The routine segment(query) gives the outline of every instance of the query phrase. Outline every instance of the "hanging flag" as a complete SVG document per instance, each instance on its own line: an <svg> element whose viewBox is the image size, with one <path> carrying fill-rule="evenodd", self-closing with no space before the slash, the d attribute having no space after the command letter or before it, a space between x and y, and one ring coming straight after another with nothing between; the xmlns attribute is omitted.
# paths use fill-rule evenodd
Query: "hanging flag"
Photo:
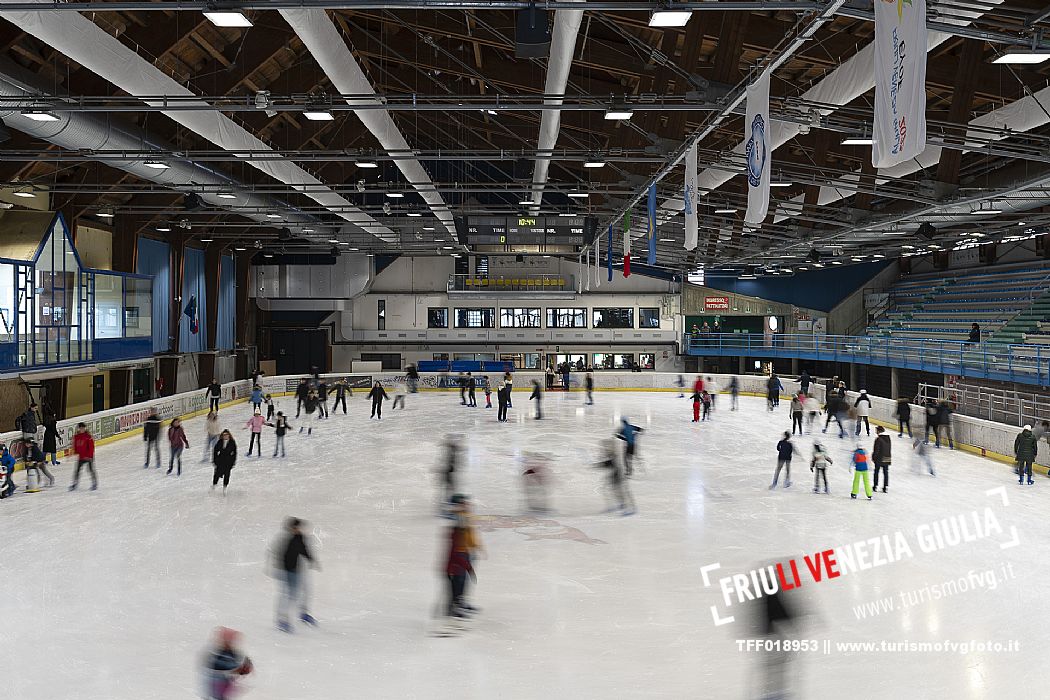
<svg viewBox="0 0 1050 700"><path fill-rule="evenodd" d="M697 145L695 142L687 152L685 161L684 188L683 198L684 202L685 230L685 250L694 250L698 243L698 209L697 186L698 178Z"/></svg>
<svg viewBox="0 0 1050 700"><path fill-rule="evenodd" d="M926 95L925 91L927 51L926 0L875 0L875 95L872 162L876 168L890 167L919 156L926 147Z"/></svg>
<svg viewBox="0 0 1050 700"><path fill-rule="evenodd" d="M189 318L190 326L190 330L192 334L198 334L199 330L199 323L198 304L195 295L191 295L186 305L183 314Z"/></svg>
<svg viewBox="0 0 1050 700"><path fill-rule="evenodd" d="M611 223L608 227L607 254L607 281L611 282L613 278L613 233Z"/></svg>
<svg viewBox="0 0 1050 700"><path fill-rule="evenodd" d="M586 252L586 262L581 271L586 274L586 285L585 287L586 291L590 291L591 285L591 275L592 277L590 262L592 251L589 247Z"/></svg>
<svg viewBox="0 0 1050 700"><path fill-rule="evenodd" d="M600 251L600 236L595 235L594 239L595 243L595 267L594 272L596 287L600 287L601 278L600 273L601 260Z"/></svg>
<svg viewBox="0 0 1050 700"><path fill-rule="evenodd" d="M752 224L761 224L768 212L770 187L770 160L769 137L770 128L769 115L769 74L765 72L746 89L746 109L745 130L748 189L748 198L745 221Z"/></svg>
<svg viewBox="0 0 1050 700"><path fill-rule="evenodd" d="M624 243L623 247L624 253L623 278L630 277L630 251L631 245L630 216L631 212L627 211L625 214L624 223Z"/></svg>
<svg viewBox="0 0 1050 700"><path fill-rule="evenodd" d="M648 194L647 212L648 246L648 254L647 263L650 265L656 265L656 238L657 234L656 207L656 188L655 183L650 186Z"/></svg>

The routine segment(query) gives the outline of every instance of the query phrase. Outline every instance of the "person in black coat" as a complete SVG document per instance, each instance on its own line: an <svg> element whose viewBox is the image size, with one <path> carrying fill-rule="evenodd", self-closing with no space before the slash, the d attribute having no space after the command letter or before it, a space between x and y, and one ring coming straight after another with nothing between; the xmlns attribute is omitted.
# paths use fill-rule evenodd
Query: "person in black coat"
<svg viewBox="0 0 1050 700"><path fill-rule="evenodd" d="M62 464L57 460L57 418L53 415L49 414L44 420L43 424L44 426L43 443L42 445L45 458L50 455L52 465L58 465Z"/></svg>
<svg viewBox="0 0 1050 700"><path fill-rule="evenodd" d="M335 394L335 398L332 409L333 411L337 411L341 404L345 416L347 412L346 399L347 391L349 387L346 378L337 381L334 386Z"/></svg>
<svg viewBox="0 0 1050 700"><path fill-rule="evenodd" d="M594 405L593 397L594 381L592 372L587 372L585 377L586 401L587 405Z"/></svg>
<svg viewBox="0 0 1050 700"><path fill-rule="evenodd" d="M968 337L968 342L971 343L976 344L981 342L981 331L978 323L973 323L969 332Z"/></svg>
<svg viewBox="0 0 1050 700"><path fill-rule="evenodd" d="M292 630L288 620L288 609L297 603L299 610L299 619L309 625L316 625L317 621L308 613L308 604L300 562L305 559L313 569L319 569L319 565L307 546L302 530L303 522L297 518L290 518L286 524L288 535L278 555L277 566L281 587L277 609L277 628L288 633Z"/></svg>
<svg viewBox="0 0 1050 700"><path fill-rule="evenodd" d="M302 378L296 388L297 409L296 416L298 418L300 417L302 408L306 401L309 393L310 388L306 378Z"/></svg>
<svg viewBox="0 0 1050 700"><path fill-rule="evenodd" d="M476 388L477 384L475 379L469 371L467 376L468 406L473 407L477 407L476 396Z"/></svg>
<svg viewBox="0 0 1050 700"><path fill-rule="evenodd" d="M328 399L329 388L325 380L321 379L319 383L317 389L320 414L320 418L328 418L329 415L327 403Z"/></svg>
<svg viewBox="0 0 1050 700"><path fill-rule="evenodd" d="M533 389L529 398L536 401L535 407L536 405L535 419L542 419L542 405L543 391L539 382L540 381L534 379L532 382Z"/></svg>
<svg viewBox="0 0 1050 700"><path fill-rule="evenodd" d="M371 400L371 413L370 418L374 417L381 420L382 414L382 402L389 398L379 381L376 381L368 396Z"/></svg>
<svg viewBox="0 0 1050 700"><path fill-rule="evenodd" d="M497 391L498 407L498 422L507 422L507 411L509 404L509 397L510 391L505 382L501 382Z"/></svg>
<svg viewBox="0 0 1050 700"><path fill-rule="evenodd" d="M803 370L799 378L800 388L803 393L809 396L809 390L812 380L807 370L803 369Z"/></svg>
<svg viewBox="0 0 1050 700"><path fill-rule="evenodd" d="M144 468L148 468L150 464L150 459L151 451L156 454L156 466L159 468L161 461L159 445L159 433L162 422L155 410L152 410L145 422L143 428L143 437L146 447Z"/></svg>
<svg viewBox="0 0 1050 700"><path fill-rule="evenodd" d="M229 484L231 472L236 463L237 457L237 445L229 430L224 430L221 435L213 450L213 460L214 468L212 490L222 478L223 482L223 494L225 495Z"/></svg>
<svg viewBox="0 0 1050 700"><path fill-rule="evenodd" d="M218 412L221 399L222 388L217 379L214 378L205 391L209 401L210 410Z"/></svg>
<svg viewBox="0 0 1050 700"><path fill-rule="evenodd" d="M899 430L898 437L902 437L905 428L906 426L910 439L912 436L912 432L910 424L911 410L910 400L904 396L897 399L897 405L895 414L898 419Z"/></svg>

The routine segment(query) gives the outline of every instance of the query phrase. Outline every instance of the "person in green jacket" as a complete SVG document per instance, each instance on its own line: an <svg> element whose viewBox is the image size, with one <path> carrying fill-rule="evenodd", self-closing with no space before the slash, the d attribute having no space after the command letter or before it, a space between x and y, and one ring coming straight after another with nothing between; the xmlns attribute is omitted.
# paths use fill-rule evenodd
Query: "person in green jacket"
<svg viewBox="0 0 1050 700"><path fill-rule="evenodd" d="M1030 485L1034 483L1032 477L1032 466L1038 451L1038 440L1034 434L1030 425L1025 425L1022 431L1015 439L1014 447L1015 457L1018 464L1019 484L1024 484L1025 477L1027 471L1027 483Z"/></svg>

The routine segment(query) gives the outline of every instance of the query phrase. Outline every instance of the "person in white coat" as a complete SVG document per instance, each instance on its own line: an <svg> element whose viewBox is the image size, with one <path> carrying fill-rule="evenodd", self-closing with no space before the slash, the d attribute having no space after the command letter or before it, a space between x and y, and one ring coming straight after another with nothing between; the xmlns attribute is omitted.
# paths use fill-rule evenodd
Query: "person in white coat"
<svg viewBox="0 0 1050 700"><path fill-rule="evenodd" d="M719 386L714 377L707 377L705 383L705 387L710 397L710 402L711 410L714 411L716 407L716 403L719 390Z"/></svg>
<svg viewBox="0 0 1050 700"><path fill-rule="evenodd" d="M870 436L871 432L870 427L869 418L871 407L871 401L865 389L861 389L859 395L854 404L854 408L856 415L856 423L855 434L859 436L862 422L863 421L867 435Z"/></svg>

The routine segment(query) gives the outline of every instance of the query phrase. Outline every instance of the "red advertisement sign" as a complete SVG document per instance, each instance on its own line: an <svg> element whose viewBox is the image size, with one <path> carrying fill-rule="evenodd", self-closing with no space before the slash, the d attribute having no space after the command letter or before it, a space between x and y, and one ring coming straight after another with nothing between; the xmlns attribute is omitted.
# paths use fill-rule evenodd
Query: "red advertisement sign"
<svg viewBox="0 0 1050 700"><path fill-rule="evenodd" d="M709 296L705 298L705 310L722 310L729 311L729 297L713 297Z"/></svg>

